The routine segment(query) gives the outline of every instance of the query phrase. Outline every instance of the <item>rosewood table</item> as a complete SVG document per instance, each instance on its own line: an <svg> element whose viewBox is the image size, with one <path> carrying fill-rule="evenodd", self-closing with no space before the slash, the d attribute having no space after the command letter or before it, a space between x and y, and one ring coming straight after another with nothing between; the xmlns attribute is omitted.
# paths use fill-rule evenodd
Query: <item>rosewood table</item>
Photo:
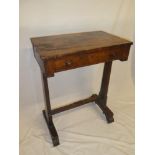
<svg viewBox="0 0 155 155"><path fill-rule="evenodd" d="M31 40L33 47L34 55L40 67L41 71L42 80L44 96L45 100L45 110L43 110L43 115L47 124L54 146L59 145L59 138L56 129L54 125L52 116L55 114L86 104L91 102L95 102L99 107L105 115L108 123L114 122L113 113L108 107L107 104L107 95L112 63L115 60L126 61L128 58L130 47L132 44L132 42L102 31L94 31L92 32L86 32L60 35L31 38ZM99 63L105 63L104 67L102 80L99 94L94 94L88 98L84 99L62 107L51 109L49 93L48 83L47 79L54 76L54 73L58 72L77 68L95 64Z"/></svg>

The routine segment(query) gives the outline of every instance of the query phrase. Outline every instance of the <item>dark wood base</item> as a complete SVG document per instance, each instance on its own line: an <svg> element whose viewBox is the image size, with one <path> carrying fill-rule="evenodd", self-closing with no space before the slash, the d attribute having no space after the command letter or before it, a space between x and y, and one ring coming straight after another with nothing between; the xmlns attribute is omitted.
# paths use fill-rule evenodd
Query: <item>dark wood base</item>
<svg viewBox="0 0 155 155"><path fill-rule="evenodd" d="M108 123L110 123L114 122L113 113L107 106L103 108L103 112L105 115Z"/></svg>
<svg viewBox="0 0 155 155"><path fill-rule="evenodd" d="M93 94L93 95L85 99L78 101L75 102L61 107L56 108L51 110L51 115L53 115L61 112L75 108L79 106L87 104L93 102L97 99L98 95L97 94Z"/></svg>
<svg viewBox="0 0 155 155"><path fill-rule="evenodd" d="M106 99L101 99L98 95L98 97L95 102L99 107L105 115L106 117L107 122L110 123L114 122L114 120L113 115L114 115L112 111L110 110L106 104L107 97L104 98Z"/></svg>
<svg viewBox="0 0 155 155"><path fill-rule="evenodd" d="M107 122L110 123L114 122L113 113L107 106L101 107L101 106L97 104L103 112L105 114Z"/></svg>
<svg viewBox="0 0 155 155"><path fill-rule="evenodd" d="M55 127L53 121L52 117L53 115L67 110L72 109L85 104L95 102L99 107L105 115L106 117L107 122L110 123L114 122L113 113L107 106L107 96L108 88L110 77L112 62L106 62L104 68L102 80L101 86L100 90L99 95L95 94L85 99L78 101L75 102L71 104L60 107L53 109L51 109L49 93L48 84L47 78L49 78L44 74L42 74L43 87L45 100L45 110L43 110L43 115L47 124L54 146L60 145L59 144L59 138Z"/></svg>
<svg viewBox="0 0 155 155"><path fill-rule="evenodd" d="M82 105L90 103L95 101L95 102L103 112L105 115L108 123L110 123L114 122L113 113L106 105L105 102L106 104L106 98L105 100L100 98L100 96L96 94L94 94L88 98L78 101L75 102L61 107L56 108L52 110L51 110L50 114L52 115L68 110L75 108Z"/></svg>
<svg viewBox="0 0 155 155"><path fill-rule="evenodd" d="M75 108L79 106L93 102L95 102L103 112L105 115L108 123L110 123L114 122L113 113L108 107L104 105L104 101L106 100L99 99L101 98L96 94L94 94L88 98L75 102L71 104L67 105L51 110L51 114L50 112L49 117L55 114L71 109ZM52 120L49 124L46 114L46 112L47 111L43 110L43 115L45 119L47 126L53 142L53 146L56 146L60 144L59 142L59 138L55 127L53 123L53 122Z"/></svg>
<svg viewBox="0 0 155 155"><path fill-rule="evenodd" d="M49 132L51 136L53 144L53 146L56 146L60 144L59 142L59 138L57 132L53 123L52 121L50 124L49 124L46 114L45 110L41 111L43 112L43 115L45 119L47 126L49 130Z"/></svg>

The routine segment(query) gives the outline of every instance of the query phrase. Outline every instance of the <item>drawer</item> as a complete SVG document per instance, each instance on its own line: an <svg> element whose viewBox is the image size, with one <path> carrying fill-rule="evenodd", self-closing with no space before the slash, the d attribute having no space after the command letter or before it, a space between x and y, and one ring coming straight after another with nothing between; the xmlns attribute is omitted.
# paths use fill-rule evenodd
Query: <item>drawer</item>
<svg viewBox="0 0 155 155"><path fill-rule="evenodd" d="M103 62L107 60L112 61L110 60L114 60L117 56L116 53L112 52L110 53L100 52L94 52L96 53L82 54L70 56L65 56L64 58L60 58L54 61L54 64L55 72L64 71L62 70L67 70L80 67L96 64Z"/></svg>
<svg viewBox="0 0 155 155"><path fill-rule="evenodd" d="M72 56L66 56L62 58L60 58L54 61L55 67L55 71L57 72L61 71L75 68L84 66L88 64L88 55L74 55Z"/></svg>
<svg viewBox="0 0 155 155"><path fill-rule="evenodd" d="M104 49L99 49L94 52L84 53L81 52L81 53L64 56L54 59L48 60L46 67L45 68L47 69L45 69L48 75L53 74L51 73L63 71L80 67L96 64L104 62L111 61L118 59L123 61L126 60L127 60L129 51L130 50L125 47L126 48L122 48L118 47L120 48L116 48L110 49L109 48L102 50Z"/></svg>

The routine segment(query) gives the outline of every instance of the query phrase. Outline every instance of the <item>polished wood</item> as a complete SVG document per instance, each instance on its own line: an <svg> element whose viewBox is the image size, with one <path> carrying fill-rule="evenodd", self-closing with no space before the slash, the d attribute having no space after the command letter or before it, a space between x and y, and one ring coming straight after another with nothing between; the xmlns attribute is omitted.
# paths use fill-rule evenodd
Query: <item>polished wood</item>
<svg viewBox="0 0 155 155"><path fill-rule="evenodd" d="M45 110L43 110L43 115L47 124L49 130L53 143L54 147L55 146L59 145L59 138L55 127L53 122L52 115L50 115L51 109L50 101L49 92L47 77L43 74L42 75L42 83L44 96L45 102Z"/></svg>
<svg viewBox="0 0 155 155"><path fill-rule="evenodd" d="M107 104L107 96L111 70L112 64L114 60L126 61L128 58L130 47L132 44L132 42L127 40L105 32L101 31L95 31L93 32L87 32L68 34L41 37L31 38L31 43L32 41L34 55L40 67L41 71L43 87L44 96L45 100L45 110L43 110L43 115L47 124L54 146L59 145L59 138L56 129L54 125L52 115L68 110L78 107L91 102L95 102L99 107L105 115L108 123L114 122L113 113L108 107ZM105 63L102 80L101 86L99 94L100 95L94 94L88 98L75 102L71 104L56 108L57 109L51 109L49 93L48 84L48 78L53 76L57 72L63 71L91 65L99 63Z"/></svg>
<svg viewBox="0 0 155 155"><path fill-rule="evenodd" d="M124 61L128 59L129 51L132 42L102 31L96 31L92 32L87 32L79 33L67 34L51 36L39 37L35 38L31 38L31 41L33 45L34 53L35 57L37 60L41 69L48 77L53 76L55 72L57 72L76 68L95 64L100 63L107 61L118 60Z"/></svg>
<svg viewBox="0 0 155 155"><path fill-rule="evenodd" d="M97 106L98 105L105 115L108 123L110 123L114 121L113 114L113 113L107 106L107 97L108 89L110 78L112 63L112 61L108 62L106 62L104 66L102 81L100 90L99 95L95 102L96 102Z"/></svg>
<svg viewBox="0 0 155 155"><path fill-rule="evenodd" d="M49 130L49 134L50 133L53 144L53 146L56 146L60 144L59 142L59 138L55 127L53 122L52 121L49 125L48 117L51 115L47 116L46 113L46 111L45 110L41 111L43 112L43 115L46 123Z"/></svg>

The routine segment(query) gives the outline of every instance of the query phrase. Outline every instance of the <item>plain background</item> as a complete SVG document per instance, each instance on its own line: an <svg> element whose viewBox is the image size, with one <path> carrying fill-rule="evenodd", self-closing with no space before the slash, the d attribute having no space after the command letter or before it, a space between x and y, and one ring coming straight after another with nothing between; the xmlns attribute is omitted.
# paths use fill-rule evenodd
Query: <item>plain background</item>
<svg viewBox="0 0 155 155"><path fill-rule="evenodd" d="M96 142L89 145L89 138L87 140L88 145L82 145L81 151L87 150L89 154L95 151L107 152L109 154L125 154L122 152L127 152L131 155L134 151L133 141L134 137L134 123L133 119L134 115L133 105L134 101L134 47L133 45L130 51L129 60L125 62L115 61L113 64L109 90L109 103L114 111L122 110L126 113L116 114L116 119L119 118L120 122L117 122L109 128L100 120L100 115L91 109L92 107L85 107L77 111L71 112L67 115L64 114L54 119L60 135L62 144L61 144L60 149L50 149L52 145L45 125L42 121L42 117L40 117L41 109L43 109L43 97L39 66L33 56L32 46L30 40L31 37L69 33L89 31L102 30L130 40L134 42L134 1L128 0L84 0L86 1L78 0L45 0L22 0L20 3L20 48L19 50L20 62L19 66L20 80L20 136L21 154L28 154L41 153L47 154L51 153L60 154L65 154L65 152L71 154L84 154L79 152L76 150L80 145L80 135L73 136L69 134L78 131L81 135L87 133L91 138L95 135L101 137L107 136L109 140L104 141L96 147ZM68 71L55 74L54 78L49 78L49 84L51 103L52 107L67 103L90 96L93 93L98 93L102 76L103 68L104 64L100 64ZM89 130L90 126L95 126L97 123L101 130ZM87 122L88 120L94 118L94 124L84 124L79 121ZM68 139L73 140L74 147L70 148L72 144L68 142ZM112 141L111 140L111 136L119 142L118 144ZM83 119L83 114L90 116ZM124 122L126 116L126 121L125 125L119 125ZM71 121L72 116L73 117L75 122ZM83 125L76 127L78 123ZM105 135L101 132L105 129ZM107 134L110 130L112 135ZM113 132L113 130L118 130L118 132ZM87 149L86 148L92 148L95 150ZM65 120L69 120L68 121L64 123Z"/></svg>

